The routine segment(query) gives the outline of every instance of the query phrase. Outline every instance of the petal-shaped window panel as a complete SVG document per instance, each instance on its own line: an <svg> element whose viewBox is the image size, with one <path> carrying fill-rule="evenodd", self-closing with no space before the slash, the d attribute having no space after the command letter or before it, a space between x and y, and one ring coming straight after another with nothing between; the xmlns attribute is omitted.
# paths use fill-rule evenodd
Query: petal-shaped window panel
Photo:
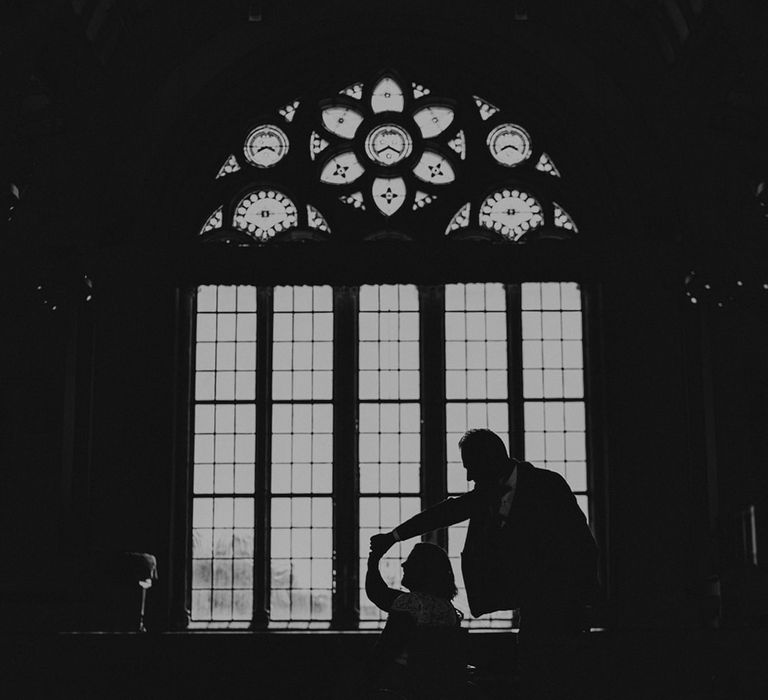
<svg viewBox="0 0 768 700"><path fill-rule="evenodd" d="M309 227L311 228L330 233L330 229L324 217L317 208L307 203L307 218Z"/></svg>
<svg viewBox="0 0 768 700"><path fill-rule="evenodd" d="M461 228L465 228L468 227L471 208L470 202L466 202L453 216L445 232L446 235Z"/></svg>
<svg viewBox="0 0 768 700"><path fill-rule="evenodd" d="M209 231L222 227L223 220L222 211L222 206L219 206L209 217L201 229L200 234L203 234Z"/></svg>
<svg viewBox="0 0 768 700"><path fill-rule="evenodd" d="M402 178L377 178L373 181L372 188L372 194L374 202L380 211L386 216L390 216L396 212L402 205L405 199L407 191L405 183Z"/></svg>
<svg viewBox="0 0 768 700"><path fill-rule="evenodd" d="M289 123L292 122L298 108L300 104L300 100L296 100L284 106L284 107L279 110L279 114Z"/></svg>
<svg viewBox="0 0 768 700"><path fill-rule="evenodd" d="M458 154L463 161L466 156L466 141L464 131L460 130L453 139L448 142L448 146Z"/></svg>
<svg viewBox="0 0 768 700"><path fill-rule="evenodd" d="M452 109L446 106L439 106L435 105L424 108L416 112L413 116L414 121L416 122L424 138L432 138L443 132L453 121L454 117L454 113Z"/></svg>
<svg viewBox="0 0 768 700"><path fill-rule="evenodd" d="M322 110L322 120L325 127L329 132L346 139L352 139L355 135L357 129L363 120L363 115L355 110L345 106L329 106Z"/></svg>
<svg viewBox="0 0 768 700"><path fill-rule="evenodd" d="M384 77L374 87L371 99L371 107L374 113L389 112L402 112L404 107L404 98L402 89L394 79L390 77Z"/></svg>
<svg viewBox="0 0 768 700"><path fill-rule="evenodd" d="M232 173L240 170L240 167L234 155L230 155L223 165L221 167L216 176L216 179L218 179Z"/></svg>
<svg viewBox="0 0 768 700"><path fill-rule="evenodd" d="M422 208L433 202L436 198L435 196L421 191L417 190L414 197L414 201L412 207L414 211L418 209Z"/></svg>
<svg viewBox="0 0 768 700"><path fill-rule="evenodd" d="M557 168L551 158L546 153L542 153L535 167L539 171L547 173L556 177L561 176Z"/></svg>
<svg viewBox="0 0 768 700"><path fill-rule="evenodd" d="M261 168L266 168L274 166L287 154L289 147L288 139L284 132L277 126L267 124L259 126L252 130L246 139L244 147L244 155L250 163Z"/></svg>
<svg viewBox="0 0 768 700"><path fill-rule="evenodd" d="M455 180L455 174L453 168L448 160L443 156L434 151L426 150L417 164L414 169L414 175L423 181L434 184L446 184Z"/></svg>
<svg viewBox="0 0 768 700"><path fill-rule="evenodd" d="M359 82L351 85L341 90L339 94L344 94L348 96L358 100L362 98L363 88L363 82Z"/></svg>
<svg viewBox="0 0 768 700"><path fill-rule="evenodd" d="M297 222L297 209L294 203L279 191L271 189L259 189L245 196L238 204L236 208L233 222L235 227L245 231L258 240L265 241L273 237L278 233L296 226Z"/></svg>
<svg viewBox="0 0 768 700"><path fill-rule="evenodd" d="M364 198L362 192L354 192L348 195L344 195L340 197L340 201L357 209L365 211Z"/></svg>
<svg viewBox="0 0 768 700"><path fill-rule="evenodd" d="M562 228L577 233L578 230L571 216L561 207L555 202L553 202L554 223L556 227Z"/></svg>
<svg viewBox="0 0 768 700"><path fill-rule="evenodd" d="M492 156L499 164L509 167L515 166L528 158L531 152L531 138L523 128L514 124L508 123L497 126L488 134L487 144Z"/></svg>
<svg viewBox="0 0 768 700"><path fill-rule="evenodd" d="M542 208L538 201L531 195L516 189L510 189L504 188L493 193L484 200L480 209L479 221L480 225L494 230L510 240L517 241L530 229L535 228L543 223Z"/></svg>
<svg viewBox="0 0 768 700"><path fill-rule="evenodd" d="M354 182L364 172L364 168L352 151L345 151L334 156L326 163L321 172L320 177L320 181L330 184L340 185Z"/></svg>
<svg viewBox="0 0 768 700"><path fill-rule="evenodd" d="M312 160L315 160L316 156L329 145L329 142L313 130L310 137L310 156Z"/></svg>
<svg viewBox="0 0 768 700"><path fill-rule="evenodd" d="M499 109L479 96L474 95L473 98L478 109L482 120L484 121L488 119L499 111Z"/></svg>

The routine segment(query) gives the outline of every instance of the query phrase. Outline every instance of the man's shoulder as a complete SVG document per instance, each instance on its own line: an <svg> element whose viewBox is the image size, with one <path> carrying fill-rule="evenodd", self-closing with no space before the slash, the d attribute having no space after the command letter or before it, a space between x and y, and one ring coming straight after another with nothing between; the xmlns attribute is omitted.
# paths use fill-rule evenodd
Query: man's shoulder
<svg viewBox="0 0 768 700"><path fill-rule="evenodd" d="M544 468L537 467L528 462L519 462L518 467L520 470L520 479L526 479L542 488L547 488L556 491L563 491L564 489L570 492L570 488L564 477L554 471Z"/></svg>

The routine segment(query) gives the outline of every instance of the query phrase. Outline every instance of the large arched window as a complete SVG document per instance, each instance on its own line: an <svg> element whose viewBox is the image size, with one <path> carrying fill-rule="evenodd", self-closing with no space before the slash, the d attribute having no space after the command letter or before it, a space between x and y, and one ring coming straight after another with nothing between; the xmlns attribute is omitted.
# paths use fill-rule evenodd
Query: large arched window
<svg viewBox="0 0 768 700"><path fill-rule="evenodd" d="M467 490L456 440L468 427L489 427L502 435L513 454L564 474L588 517L590 509L582 332L582 294L576 281L523 282L511 278L369 283L361 271L350 284L205 284L197 287L194 317L192 494L189 594L193 625L286 628L368 628L382 625L382 617L362 591L368 539L442 498ZM485 247L487 255L545 239L562 240L578 235L576 225L563 206L560 172L532 131L477 94L451 98L434 95L428 87L387 71L318 101L295 100L255 120L236 140L215 174L217 200L198 234L201 245L265 247L277 244L324 246L361 242L373 247L388 239L429 246L447 242ZM464 533L460 526L432 536L449 551L462 590L456 604L469 616L458 564ZM381 564L391 585L399 584L400 563L413 543L399 544ZM500 613L467 622L473 627L510 627L512 613Z"/></svg>

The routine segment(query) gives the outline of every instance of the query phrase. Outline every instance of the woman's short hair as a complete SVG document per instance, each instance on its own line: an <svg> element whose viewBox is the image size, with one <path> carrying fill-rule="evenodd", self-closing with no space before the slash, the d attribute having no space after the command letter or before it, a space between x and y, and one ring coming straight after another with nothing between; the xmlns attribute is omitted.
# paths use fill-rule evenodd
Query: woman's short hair
<svg viewBox="0 0 768 700"><path fill-rule="evenodd" d="M458 594L452 566L449 558L445 550L438 546L427 542L420 542L415 545L408 558L408 586L411 591L425 592L451 601Z"/></svg>

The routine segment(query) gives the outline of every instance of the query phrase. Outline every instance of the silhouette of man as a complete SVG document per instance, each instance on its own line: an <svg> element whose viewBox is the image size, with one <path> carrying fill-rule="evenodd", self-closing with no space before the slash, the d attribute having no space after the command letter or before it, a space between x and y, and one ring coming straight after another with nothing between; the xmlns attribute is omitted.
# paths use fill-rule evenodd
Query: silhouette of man
<svg viewBox="0 0 768 700"><path fill-rule="evenodd" d="M468 480L476 484L472 490L458 497L447 499L425 510L390 531L371 537L371 551L382 554L397 542L469 519L462 561L462 569L470 611L476 616L499 610L520 609L518 645L522 697L553 698L578 698L574 676L575 640L587 626L585 609L597 596L597 547L586 520L565 480L556 473L510 458L500 437L488 429L472 429L458 441Z"/></svg>

